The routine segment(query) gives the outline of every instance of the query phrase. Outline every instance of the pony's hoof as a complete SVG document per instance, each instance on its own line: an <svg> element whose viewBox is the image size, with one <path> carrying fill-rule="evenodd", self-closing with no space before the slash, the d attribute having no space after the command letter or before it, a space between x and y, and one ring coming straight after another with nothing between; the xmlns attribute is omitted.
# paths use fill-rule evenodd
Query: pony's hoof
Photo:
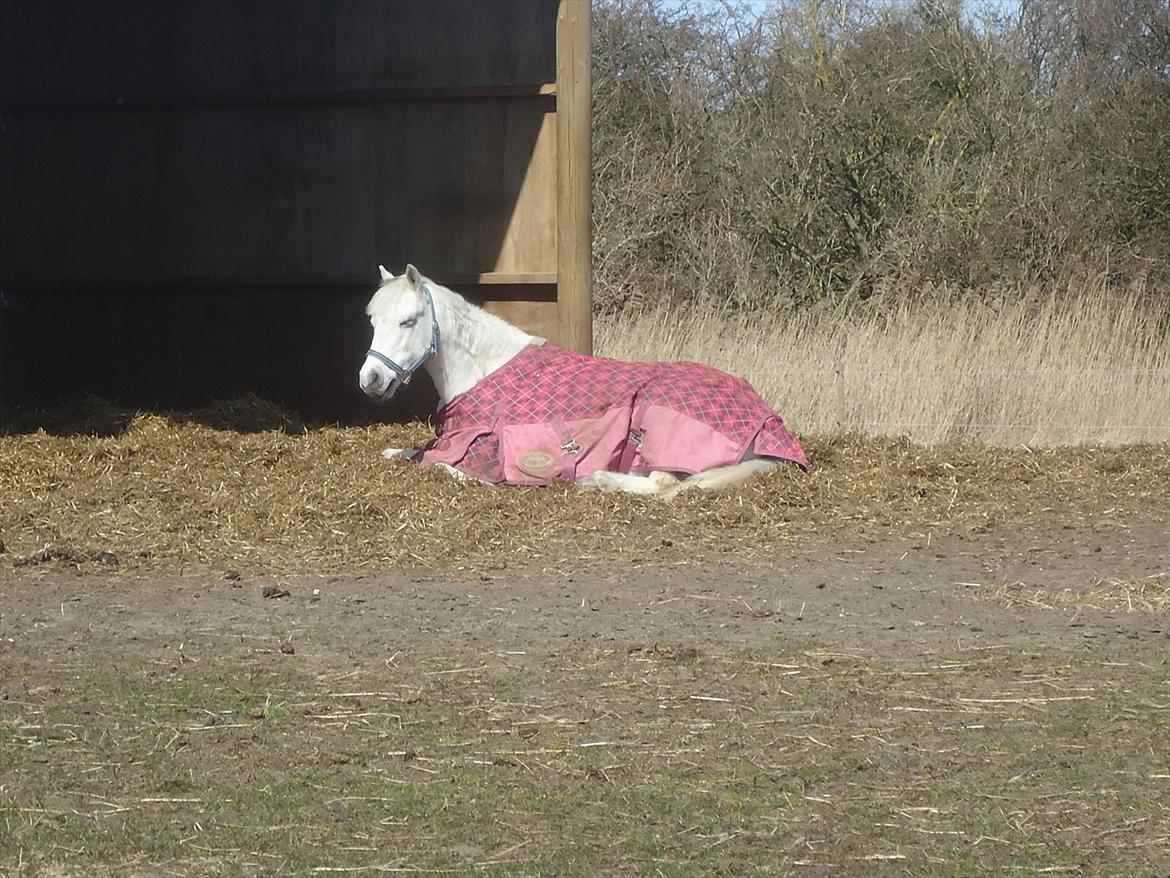
<svg viewBox="0 0 1170 878"><path fill-rule="evenodd" d="M400 459L405 460L409 459L411 449L397 448L389 447L380 452L385 459L392 460Z"/></svg>

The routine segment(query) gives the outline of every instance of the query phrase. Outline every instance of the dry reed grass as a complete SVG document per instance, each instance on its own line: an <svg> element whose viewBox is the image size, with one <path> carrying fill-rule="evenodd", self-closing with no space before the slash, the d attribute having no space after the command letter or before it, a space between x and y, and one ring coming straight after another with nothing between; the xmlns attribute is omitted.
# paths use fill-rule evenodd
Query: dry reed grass
<svg viewBox="0 0 1170 878"><path fill-rule="evenodd" d="M879 436L904 436L923 444L969 439L1001 446L1050 447L1082 443L1115 444L1170 441L1170 306L1137 286L1124 295L1110 294L1102 277L1072 289L1020 296L993 305L970 297L917 304L902 295L889 306L882 300L781 314L721 312L717 306L676 311L657 309L601 317L596 331L600 353L624 359L691 359L707 362L748 378L797 433L827 433L838 429Z"/></svg>
<svg viewBox="0 0 1170 878"><path fill-rule="evenodd" d="M788 467L733 492L711 496L683 496L675 503L578 491L569 487L523 489L457 483L443 473L381 459L381 447L418 443L429 434L425 425L234 432L178 417L111 412L96 418L101 424L127 422L110 436L50 435L42 431L0 438L0 536L23 571L62 562L83 566L111 551L125 567L158 565L277 572L338 572L399 566L473 569L486 574L505 569L568 571L612 563L674 565L729 558L748 563L776 557L778 548L800 538L832 539L834 533L914 528L953 529L980 528L1058 508L1063 521L1101 513L1162 515L1170 500L1170 448L1150 445L1111 449L1085 447L1034 451L973 445L916 446L906 441L853 436L803 437L815 469L807 477ZM246 414L246 403L218 409Z"/></svg>

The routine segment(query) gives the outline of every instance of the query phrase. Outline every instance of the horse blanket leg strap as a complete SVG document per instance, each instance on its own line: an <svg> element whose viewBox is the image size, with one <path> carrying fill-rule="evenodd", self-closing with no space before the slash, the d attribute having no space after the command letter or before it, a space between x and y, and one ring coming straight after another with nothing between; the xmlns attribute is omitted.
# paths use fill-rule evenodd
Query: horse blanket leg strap
<svg viewBox="0 0 1170 878"><path fill-rule="evenodd" d="M622 452L616 471L627 473L633 471L637 457L640 453L644 438L644 432L631 425Z"/></svg>
<svg viewBox="0 0 1170 878"><path fill-rule="evenodd" d="M530 346L446 406L434 418L437 436L416 459L421 463L447 463L481 480L536 484L580 479L598 470L693 473L738 462L750 447L760 456L789 460L807 470L806 455L777 415L744 380L698 363L633 363L575 354L551 343Z"/></svg>

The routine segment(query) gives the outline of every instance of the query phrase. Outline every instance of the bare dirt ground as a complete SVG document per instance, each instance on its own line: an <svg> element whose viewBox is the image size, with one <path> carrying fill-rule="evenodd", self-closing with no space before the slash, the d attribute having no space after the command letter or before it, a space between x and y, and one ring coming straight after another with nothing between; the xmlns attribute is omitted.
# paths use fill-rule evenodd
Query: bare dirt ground
<svg viewBox="0 0 1170 878"><path fill-rule="evenodd" d="M667 539L650 563L521 575L402 569L362 576L225 577L163 570L99 573L51 563L29 575L0 573L0 873L22 875L474 873L481 874L1170 874L1170 615L1163 604L1170 564L1170 524L1165 516L1116 516L1105 511L1067 523L1053 512L1001 525L943 532L859 528L777 546L767 563L692 562Z"/></svg>
<svg viewBox="0 0 1170 878"><path fill-rule="evenodd" d="M763 650L791 638L828 649L902 658L952 649L1049 647L1070 648L1094 641L1107 650L1170 650L1170 615L1086 608L1058 611L1006 605L996 597L1000 585L1089 592L1093 583L1165 578L1170 567L1170 523L1105 521L1075 527L1042 521L978 534L859 536L789 548L769 566L672 566L667 557L650 566L511 578L481 575L466 579L441 571L404 570L357 577L265 577L236 581L196 576L85 576L66 570L30 579L5 581L1 636L10 657L77 653L96 663L181 643L188 658L262 636L265 629L281 630L297 646L295 662L322 673L362 664L388 653L443 654L460 649L523 649L535 657L570 646L627 648L689 641L706 650ZM288 590L288 596L264 598L264 589Z"/></svg>

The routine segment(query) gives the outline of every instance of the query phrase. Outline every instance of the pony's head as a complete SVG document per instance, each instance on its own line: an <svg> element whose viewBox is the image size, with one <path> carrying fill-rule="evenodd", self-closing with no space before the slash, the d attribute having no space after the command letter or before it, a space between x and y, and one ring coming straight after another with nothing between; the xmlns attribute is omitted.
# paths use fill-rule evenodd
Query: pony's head
<svg viewBox="0 0 1170 878"><path fill-rule="evenodd" d="M439 335L432 294L425 280L413 265L408 265L403 275L396 277L379 265L382 281L366 308L373 330L373 339L359 374L359 385L367 395L382 401L389 400L401 385L408 383L414 372L437 352Z"/></svg>

